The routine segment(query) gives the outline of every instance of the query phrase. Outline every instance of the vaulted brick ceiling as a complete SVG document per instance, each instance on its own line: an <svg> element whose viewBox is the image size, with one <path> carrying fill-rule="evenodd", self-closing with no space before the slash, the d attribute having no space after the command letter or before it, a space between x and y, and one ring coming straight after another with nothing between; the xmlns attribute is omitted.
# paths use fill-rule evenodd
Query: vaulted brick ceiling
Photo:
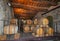
<svg viewBox="0 0 60 41"><path fill-rule="evenodd" d="M39 1L35 0L10 0L10 2L12 6L14 13L16 18L25 19L30 19L36 15L38 11L39 12L45 12L49 10L47 9L51 6L56 5L56 0L55 1L53 0L48 0L50 1L46 0L37 0Z"/></svg>

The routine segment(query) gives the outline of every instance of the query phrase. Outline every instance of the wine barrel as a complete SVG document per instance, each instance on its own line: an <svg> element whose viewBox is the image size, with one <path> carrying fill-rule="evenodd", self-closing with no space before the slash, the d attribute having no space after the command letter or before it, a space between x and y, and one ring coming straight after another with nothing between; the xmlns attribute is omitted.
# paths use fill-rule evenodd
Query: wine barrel
<svg viewBox="0 0 60 41"><path fill-rule="evenodd" d="M46 18L41 18L40 22L44 25L48 25L49 24L49 20Z"/></svg>
<svg viewBox="0 0 60 41"><path fill-rule="evenodd" d="M14 24L17 25L17 19L11 19L10 22L10 24Z"/></svg>
<svg viewBox="0 0 60 41"><path fill-rule="evenodd" d="M20 33L16 33L14 36L14 39L19 39L20 37Z"/></svg>
<svg viewBox="0 0 60 41"><path fill-rule="evenodd" d="M27 25L25 25L24 28L23 28L25 33L28 33L29 31L29 26Z"/></svg>
<svg viewBox="0 0 60 41"><path fill-rule="evenodd" d="M31 27L31 31L32 33L34 28L35 30L35 26L33 24Z"/></svg>
<svg viewBox="0 0 60 41"><path fill-rule="evenodd" d="M24 31L25 33L32 32L33 32L34 27L35 29L34 25L29 26L31 25L25 25L24 27Z"/></svg>
<svg viewBox="0 0 60 41"><path fill-rule="evenodd" d="M34 21L35 26L36 25L38 24L38 20L36 18Z"/></svg>
<svg viewBox="0 0 60 41"><path fill-rule="evenodd" d="M32 24L32 20L27 20L27 24L30 25Z"/></svg>
<svg viewBox="0 0 60 41"><path fill-rule="evenodd" d="M40 29L37 29L36 33L36 37L43 37L44 35L43 29L42 28L38 28Z"/></svg>
<svg viewBox="0 0 60 41"><path fill-rule="evenodd" d="M18 26L12 25L8 26L10 25L4 27L4 34L13 34L18 33Z"/></svg>
<svg viewBox="0 0 60 41"><path fill-rule="evenodd" d="M0 40L6 40L7 38L7 36L5 35L0 35Z"/></svg>
<svg viewBox="0 0 60 41"><path fill-rule="evenodd" d="M53 33L54 32L53 29L49 27L48 29L46 29L48 31L45 33L45 30L43 30L43 28L40 27L40 28L38 28L35 33L33 33L33 34L35 37L53 36ZM36 33L36 34L35 34Z"/></svg>
<svg viewBox="0 0 60 41"><path fill-rule="evenodd" d="M53 36L54 32L53 28L50 27L48 31L48 36Z"/></svg>

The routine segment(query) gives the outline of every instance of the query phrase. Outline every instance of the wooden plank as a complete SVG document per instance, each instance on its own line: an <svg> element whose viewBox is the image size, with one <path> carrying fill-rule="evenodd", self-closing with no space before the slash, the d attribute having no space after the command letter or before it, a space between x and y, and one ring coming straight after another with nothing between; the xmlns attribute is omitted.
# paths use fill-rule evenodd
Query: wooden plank
<svg viewBox="0 0 60 41"><path fill-rule="evenodd" d="M48 1L48 0L37 1L29 0L30 1L26 0L12 0L11 2L21 3L26 5L30 5L39 6L43 6L41 7L45 6L45 7L49 5L51 6L51 5L55 5L56 3L55 2L56 0L51 1L53 0L49 1L51 0ZM51 3L52 3L53 4L51 4Z"/></svg>
<svg viewBox="0 0 60 41"><path fill-rule="evenodd" d="M26 15L14 14L15 16L15 18L25 19L29 19L35 16L37 14L30 14Z"/></svg>
<svg viewBox="0 0 60 41"><path fill-rule="evenodd" d="M25 5L17 3L12 3L12 7L22 8L27 10L38 11L47 11L49 7L39 7L35 6Z"/></svg>
<svg viewBox="0 0 60 41"><path fill-rule="evenodd" d="M19 13L17 14L22 13L36 13L38 11L28 10L20 8L13 8L14 13Z"/></svg>

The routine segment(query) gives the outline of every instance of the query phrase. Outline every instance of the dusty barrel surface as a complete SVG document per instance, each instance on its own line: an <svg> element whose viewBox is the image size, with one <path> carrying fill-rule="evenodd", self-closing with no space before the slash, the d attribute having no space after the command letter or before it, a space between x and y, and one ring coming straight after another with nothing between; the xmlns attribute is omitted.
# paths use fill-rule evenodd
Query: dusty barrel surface
<svg viewBox="0 0 60 41"><path fill-rule="evenodd" d="M11 26L5 26L4 29L4 34L13 34L18 33L18 27L13 25L9 25Z"/></svg>

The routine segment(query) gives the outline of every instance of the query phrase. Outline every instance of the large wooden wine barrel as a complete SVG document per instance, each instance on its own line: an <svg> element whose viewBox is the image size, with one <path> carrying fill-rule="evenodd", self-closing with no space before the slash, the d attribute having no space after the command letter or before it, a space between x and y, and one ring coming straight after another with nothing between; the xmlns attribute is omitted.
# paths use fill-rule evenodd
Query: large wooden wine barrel
<svg viewBox="0 0 60 41"><path fill-rule="evenodd" d="M14 24L17 25L17 19L11 19L10 22L10 24Z"/></svg>
<svg viewBox="0 0 60 41"><path fill-rule="evenodd" d="M34 31L32 30L36 27L33 25L29 26L31 25L25 25L24 27L24 31L25 33L32 32Z"/></svg>
<svg viewBox="0 0 60 41"><path fill-rule="evenodd" d="M24 32L27 33L29 32L29 26L27 25L25 26L24 27Z"/></svg>
<svg viewBox="0 0 60 41"><path fill-rule="evenodd" d="M7 36L5 35L0 35L0 40L6 40L7 38Z"/></svg>
<svg viewBox="0 0 60 41"><path fill-rule="evenodd" d="M18 33L18 27L14 25L12 25L8 26L10 25L4 27L4 34L13 34Z"/></svg>
<svg viewBox="0 0 60 41"><path fill-rule="evenodd" d="M38 24L38 20L36 18L34 21L35 26L36 25Z"/></svg>
<svg viewBox="0 0 60 41"><path fill-rule="evenodd" d="M41 18L40 23L44 25L48 25L49 24L49 20L46 18Z"/></svg>
<svg viewBox="0 0 60 41"><path fill-rule="evenodd" d="M48 35L51 36L53 36L54 32L53 28L50 27L48 31Z"/></svg>
<svg viewBox="0 0 60 41"><path fill-rule="evenodd" d="M44 35L43 29L41 28L40 28L36 30L36 37L43 37Z"/></svg>
<svg viewBox="0 0 60 41"><path fill-rule="evenodd" d="M31 32L33 32L36 27L34 26L36 25L31 25Z"/></svg>
<svg viewBox="0 0 60 41"><path fill-rule="evenodd" d="M19 39L20 37L20 33L16 33L14 36L14 39Z"/></svg>
<svg viewBox="0 0 60 41"><path fill-rule="evenodd" d="M32 24L32 20L27 20L27 24L30 25Z"/></svg>
<svg viewBox="0 0 60 41"><path fill-rule="evenodd" d="M36 32L32 34L36 37L53 36L53 33L54 33L53 29L49 27L48 27L49 28L44 30L44 28L41 28L41 27L36 30ZM45 31L46 30L46 32ZM35 33L37 33L35 34Z"/></svg>

